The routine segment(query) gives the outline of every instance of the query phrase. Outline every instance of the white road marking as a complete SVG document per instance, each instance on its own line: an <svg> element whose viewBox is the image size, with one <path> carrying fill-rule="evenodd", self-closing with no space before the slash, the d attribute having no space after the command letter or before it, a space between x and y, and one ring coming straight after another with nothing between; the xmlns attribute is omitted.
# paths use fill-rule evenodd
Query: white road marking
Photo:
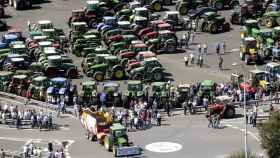
<svg viewBox="0 0 280 158"><path fill-rule="evenodd" d="M235 49L231 49L230 52L237 52L241 49L239 48L233 48Z"/></svg>
<svg viewBox="0 0 280 158"><path fill-rule="evenodd" d="M152 143L145 146L146 149L153 152L161 153L165 153L174 152L178 151L182 149L182 145L178 144L179 143L167 142L154 142L156 143Z"/></svg>
<svg viewBox="0 0 280 158"><path fill-rule="evenodd" d="M12 127L0 125L0 129L11 130L13 130L17 127ZM60 127L59 126L58 131L68 131L71 129L67 127ZM26 128L22 129L21 130L27 131L38 130L40 129L34 128L35 129L30 128L24 129ZM44 130L43 128L42 130Z"/></svg>

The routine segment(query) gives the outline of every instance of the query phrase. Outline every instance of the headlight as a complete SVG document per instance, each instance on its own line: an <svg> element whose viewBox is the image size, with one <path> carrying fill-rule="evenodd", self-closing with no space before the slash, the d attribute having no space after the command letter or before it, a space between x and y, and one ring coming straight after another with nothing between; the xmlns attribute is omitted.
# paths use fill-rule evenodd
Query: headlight
<svg viewBox="0 0 280 158"><path fill-rule="evenodd" d="M118 97L118 93L114 93L115 98L117 95Z"/></svg>
<svg viewBox="0 0 280 158"><path fill-rule="evenodd" d="M256 52L256 50L254 49L249 49L249 53L251 54L255 54Z"/></svg>

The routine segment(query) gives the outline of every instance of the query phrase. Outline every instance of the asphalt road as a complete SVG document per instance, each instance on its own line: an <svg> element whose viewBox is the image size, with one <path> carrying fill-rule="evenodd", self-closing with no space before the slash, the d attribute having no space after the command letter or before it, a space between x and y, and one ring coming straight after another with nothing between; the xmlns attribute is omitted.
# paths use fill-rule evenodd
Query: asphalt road
<svg viewBox="0 0 280 158"><path fill-rule="evenodd" d="M154 127L148 130L128 133L135 145L140 145L144 150L143 157L156 158L168 158L172 157L183 158L187 157L196 158L221 158L233 151L240 150L243 146L243 126L242 119L225 120L223 129L211 129L207 127L207 121L203 114L184 118L181 113L174 117L166 118L161 127ZM199 80L210 79L220 82L229 80L229 76L233 71L245 71L255 68L254 66L245 66L245 70L241 66L233 67L233 63L240 64L239 56L240 34L240 26L232 26L232 30L226 33L218 34L197 33L194 41L186 52L192 52L197 53L197 43L208 43L208 54L204 58L205 65L201 69L194 65L185 68L183 58L185 53L159 55L158 57L172 77L176 83L183 82L194 82ZM37 130L18 130L6 128L0 125L0 147L7 148L11 150L17 150L25 143L31 139L40 139L39 143L46 145L46 142L59 142L68 141L72 143L69 147L69 156L76 158L103 157L102 158L112 157L111 153L106 152L104 148L97 143L86 140L85 133L78 120L67 115L62 118L57 120L58 123L67 126L68 130L62 130L47 132L40 132ZM16 11L10 7L6 8L7 15L6 19L9 25L26 31L27 21L35 22L39 20L51 20L58 27L63 28L67 33L69 29L66 22L71 14L71 10L82 7L85 1L75 0L55 0L37 5L31 10L21 11ZM145 146L151 143L164 141L177 143L182 146L181 150L175 152L163 153L152 152L145 149ZM226 41L227 51L223 56L225 70L218 70L217 61L217 56L215 53L215 43ZM248 138L250 149L254 152L262 153L259 143L256 130L249 128L250 133ZM81 58L72 57L76 64L80 65ZM230 11L223 11L223 15L229 15ZM183 32L178 32L180 38ZM80 82L80 79L74 82Z"/></svg>

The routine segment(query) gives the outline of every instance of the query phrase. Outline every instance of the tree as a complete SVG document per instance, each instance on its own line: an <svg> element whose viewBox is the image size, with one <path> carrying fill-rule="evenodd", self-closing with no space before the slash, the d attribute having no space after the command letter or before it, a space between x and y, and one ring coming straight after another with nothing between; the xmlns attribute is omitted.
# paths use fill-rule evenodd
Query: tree
<svg viewBox="0 0 280 158"><path fill-rule="evenodd" d="M226 158L245 158L245 153L243 148L242 150L234 152L229 156ZM248 157L251 158L256 158L256 155L251 153L250 151L248 154Z"/></svg>
<svg viewBox="0 0 280 158"><path fill-rule="evenodd" d="M259 131L261 139L262 147L267 150L267 155L271 158L280 158L280 113L278 112L274 112L271 117L268 122L262 123L259 127Z"/></svg>

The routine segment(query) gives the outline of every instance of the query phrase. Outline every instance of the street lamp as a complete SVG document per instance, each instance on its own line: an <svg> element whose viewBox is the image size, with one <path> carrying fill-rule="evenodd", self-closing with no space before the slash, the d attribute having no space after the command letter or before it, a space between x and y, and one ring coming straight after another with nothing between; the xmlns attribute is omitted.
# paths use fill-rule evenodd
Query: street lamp
<svg viewBox="0 0 280 158"><path fill-rule="evenodd" d="M247 143L247 125L246 110L246 87L244 84L244 103L243 107L244 123L244 146L245 158L248 158L248 151L247 146L248 148ZM246 83L245 78L245 73L243 76L243 82ZM233 66L237 66L237 63L234 62L232 65ZM241 88L240 89L241 91Z"/></svg>

